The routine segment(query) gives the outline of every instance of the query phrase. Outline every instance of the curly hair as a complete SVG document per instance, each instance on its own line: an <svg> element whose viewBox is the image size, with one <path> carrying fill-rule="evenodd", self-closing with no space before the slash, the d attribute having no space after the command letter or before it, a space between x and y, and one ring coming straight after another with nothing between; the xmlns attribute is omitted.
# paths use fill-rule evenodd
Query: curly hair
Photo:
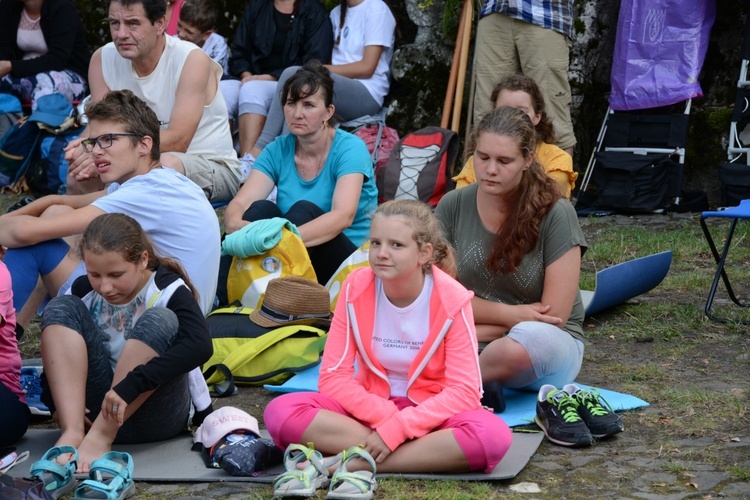
<svg viewBox="0 0 750 500"><path fill-rule="evenodd" d="M555 182L548 177L540 165L534 158L528 169L524 170L518 187L506 196L507 217L493 239L493 246L487 264L490 271L497 274L503 274L516 271L524 255L532 251L538 239L540 222L562 195ZM472 140L474 145L484 133L512 138L525 159L535 152L537 135L530 118L522 111L514 108L500 107L487 114L474 129Z"/></svg>
<svg viewBox="0 0 750 500"><path fill-rule="evenodd" d="M393 200L384 203L378 207L374 214L373 219L378 216L401 216L413 231L413 238L420 249L426 244L431 244L433 248L433 255L422 267L425 274L429 273L433 264L451 276L455 278L457 272L453 248L445 237L442 228L431 207L425 203L413 200Z"/></svg>
<svg viewBox="0 0 750 500"><path fill-rule="evenodd" d="M490 96L493 108L500 94L503 90L524 92L530 96L534 112L541 117L539 122L535 127L537 134L538 140L548 143L555 143L554 127L551 119L547 113L544 97L540 88L534 79L521 74L514 74L503 79L495 85Z"/></svg>

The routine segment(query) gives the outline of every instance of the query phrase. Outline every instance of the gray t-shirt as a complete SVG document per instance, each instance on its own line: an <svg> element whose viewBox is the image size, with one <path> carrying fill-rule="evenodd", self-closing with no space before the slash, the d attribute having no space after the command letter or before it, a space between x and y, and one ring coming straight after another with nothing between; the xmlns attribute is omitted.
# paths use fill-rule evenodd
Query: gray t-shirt
<svg viewBox="0 0 750 500"><path fill-rule="evenodd" d="M494 234L483 226L477 210L477 184L447 193L436 208L436 215L442 224L448 239L455 249L459 281L479 297L488 300L511 305L527 304L541 301L546 268L574 246L580 246L584 253L587 247L574 209L568 200L560 199L541 221L538 240L533 251L525 255L515 273L495 274L489 271L486 264L491 253ZM584 317L584 308L578 291L570 316L564 329L576 338L582 339L582 325Z"/></svg>

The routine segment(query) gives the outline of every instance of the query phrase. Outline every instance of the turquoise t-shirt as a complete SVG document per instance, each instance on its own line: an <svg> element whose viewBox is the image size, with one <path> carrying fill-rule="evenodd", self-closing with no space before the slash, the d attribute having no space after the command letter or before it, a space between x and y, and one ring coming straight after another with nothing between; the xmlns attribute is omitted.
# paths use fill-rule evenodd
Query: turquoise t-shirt
<svg viewBox="0 0 750 500"><path fill-rule="evenodd" d="M377 206L377 190L374 179L374 171L371 157L364 142L356 136L339 129L335 134L325 164L318 175L313 179L308 181L300 177L294 165L295 143L296 136L289 134L280 136L265 148L256 161L253 168L260 170L270 178L278 188L277 204L282 213L286 213L293 204L301 200L311 201L327 213L331 210L333 193L338 179L344 175L354 173L364 174L364 180L356 214L350 227L342 232L357 246L361 245L369 233L371 217Z"/></svg>

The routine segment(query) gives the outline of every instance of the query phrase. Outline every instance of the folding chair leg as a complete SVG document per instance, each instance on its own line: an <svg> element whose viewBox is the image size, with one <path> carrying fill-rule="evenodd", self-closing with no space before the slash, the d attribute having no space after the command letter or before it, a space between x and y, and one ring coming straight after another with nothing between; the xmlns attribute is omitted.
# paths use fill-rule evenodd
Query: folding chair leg
<svg viewBox="0 0 750 500"><path fill-rule="evenodd" d="M739 219L735 218L731 221L728 233L721 254L718 251L704 218L700 217L700 224L710 248L715 261L717 264L717 269L708 296L704 311L707 317L713 321L727 323L750 324L750 321L744 320L736 320L716 317L711 312L712 306L718 286L720 277L724 283L730 298L736 305L743 307L750 307L750 305L739 300L736 296L731 286L729 278L725 270L725 264L735 229Z"/></svg>

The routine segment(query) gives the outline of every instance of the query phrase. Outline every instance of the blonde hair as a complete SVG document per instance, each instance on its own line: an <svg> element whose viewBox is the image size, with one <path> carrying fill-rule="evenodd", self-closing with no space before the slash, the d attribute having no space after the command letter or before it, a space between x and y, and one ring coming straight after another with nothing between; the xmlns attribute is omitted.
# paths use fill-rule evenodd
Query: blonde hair
<svg viewBox="0 0 750 500"><path fill-rule="evenodd" d="M424 274L430 273L433 264L451 276L455 278L457 272L454 253L453 249L445 237L441 226L430 206L423 202L411 200L393 200L384 203L378 207L373 216L374 218L380 215L389 217L396 216L401 216L412 229L412 236L420 249L426 244L431 244L433 249L432 257L422 265Z"/></svg>

